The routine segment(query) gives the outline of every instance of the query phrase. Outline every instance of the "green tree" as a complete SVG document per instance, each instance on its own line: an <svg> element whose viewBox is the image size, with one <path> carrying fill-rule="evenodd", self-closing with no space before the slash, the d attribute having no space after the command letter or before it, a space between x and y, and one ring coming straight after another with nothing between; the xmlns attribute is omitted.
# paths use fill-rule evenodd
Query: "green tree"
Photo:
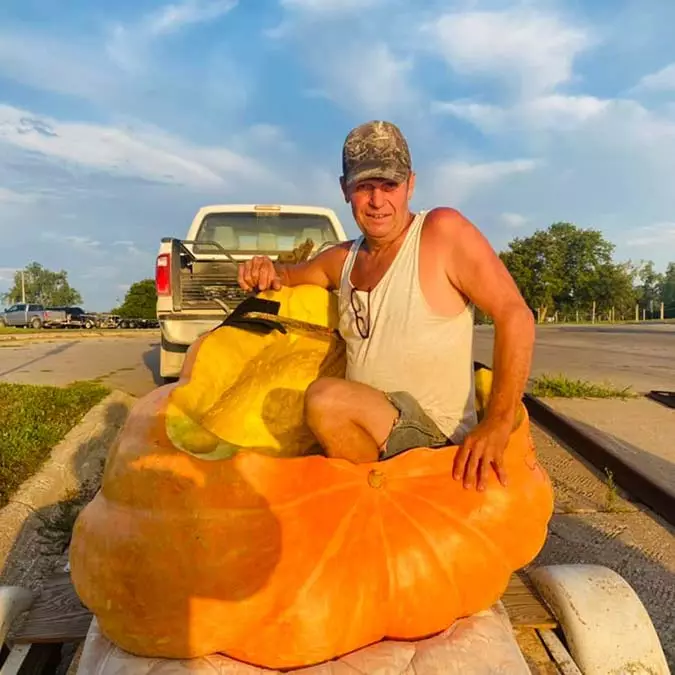
<svg viewBox="0 0 675 675"><path fill-rule="evenodd" d="M640 282L636 287L637 300L641 308L645 309L652 315L660 311L660 304L662 300L664 287L664 275L657 273L654 269L654 263L651 261L642 261L637 271L637 276Z"/></svg>
<svg viewBox="0 0 675 675"><path fill-rule="evenodd" d="M520 289L526 301L541 321L556 311L588 310L594 301L612 306L612 293L624 293L625 280L622 276L624 269L612 263L613 244L604 239L599 231L592 229L582 229L571 223L557 222L545 230L538 230L529 237L514 239L500 256Z"/></svg>
<svg viewBox="0 0 675 675"><path fill-rule="evenodd" d="M662 291L662 301L664 301L666 317L675 317L675 262L670 262L667 267L664 276L663 274Z"/></svg>
<svg viewBox="0 0 675 675"><path fill-rule="evenodd" d="M156 303L157 297L155 283L154 279L145 279L131 285L121 306L112 311L124 318L156 319Z"/></svg>
<svg viewBox="0 0 675 675"><path fill-rule="evenodd" d="M612 310L616 319L626 319L632 317L636 300L636 292L634 286L634 270L629 262L620 264L609 263L599 266L589 285L589 290L592 297L596 299L596 313L604 313L609 314Z"/></svg>
<svg viewBox="0 0 675 675"><path fill-rule="evenodd" d="M561 285L561 280L555 273L551 260L554 255L546 232L538 230L532 236L525 238L516 238L509 245L509 250L500 254L502 260L514 279L529 306L538 314L540 320L544 320L547 312L552 306L554 302L554 296L559 292Z"/></svg>
<svg viewBox="0 0 675 675"><path fill-rule="evenodd" d="M25 294L25 302L42 304L46 306L69 306L81 304L83 299L80 293L69 284L66 271L52 272L36 262L32 262L23 270ZM3 294L3 301L9 305L22 301L22 274L20 270L14 273L13 285L7 293Z"/></svg>

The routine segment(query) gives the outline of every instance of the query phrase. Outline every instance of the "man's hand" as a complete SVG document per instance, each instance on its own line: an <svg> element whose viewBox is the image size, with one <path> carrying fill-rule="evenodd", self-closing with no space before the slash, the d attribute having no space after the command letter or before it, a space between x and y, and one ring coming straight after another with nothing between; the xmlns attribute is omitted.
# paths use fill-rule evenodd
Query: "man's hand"
<svg viewBox="0 0 675 675"><path fill-rule="evenodd" d="M512 428L511 424L500 419L496 420L486 417L468 434L456 455L453 470L453 477L457 480L464 479L464 488L471 488L475 486L481 491L485 489L487 483L488 471L494 469L502 485L507 486L507 477L504 462L504 452L508 443Z"/></svg>
<svg viewBox="0 0 675 675"><path fill-rule="evenodd" d="M238 282L241 288L246 291L251 291L257 288L260 292L269 289L278 290L282 287L281 279L271 259L266 256L254 256L253 258L239 265L238 270Z"/></svg>

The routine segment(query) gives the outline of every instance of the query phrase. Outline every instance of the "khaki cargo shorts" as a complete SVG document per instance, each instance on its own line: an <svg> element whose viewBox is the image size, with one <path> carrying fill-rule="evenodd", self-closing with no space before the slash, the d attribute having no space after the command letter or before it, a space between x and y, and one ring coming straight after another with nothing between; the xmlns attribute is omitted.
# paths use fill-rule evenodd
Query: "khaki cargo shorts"
<svg viewBox="0 0 675 675"><path fill-rule="evenodd" d="M380 460L385 460L413 448L421 447L436 448L452 445L452 440L447 437L421 407L415 398L406 391L397 391L395 392L384 392L386 397L399 413L398 417L394 423L389 435L380 449Z"/></svg>

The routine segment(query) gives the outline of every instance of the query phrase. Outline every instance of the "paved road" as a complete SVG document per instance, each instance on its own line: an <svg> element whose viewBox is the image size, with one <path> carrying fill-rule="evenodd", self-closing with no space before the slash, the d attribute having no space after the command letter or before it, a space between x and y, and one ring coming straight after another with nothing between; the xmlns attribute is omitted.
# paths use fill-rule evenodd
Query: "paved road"
<svg viewBox="0 0 675 675"><path fill-rule="evenodd" d="M570 377L612 382L620 386L632 385L638 392L656 388L675 389L675 325L650 326L582 327L543 327L538 329L533 368L533 375L545 373L563 373ZM0 343L0 380L39 384L62 384L73 380L99 377L112 386L120 388L134 395L142 395L160 383L158 371L159 337L143 335L120 338L113 337L59 340L47 343ZM493 333L490 327L479 327L476 332L476 358L491 364Z"/></svg>
<svg viewBox="0 0 675 675"><path fill-rule="evenodd" d="M61 385L77 380L100 378L106 384L136 396L142 396L161 383L158 373L159 359L159 336L140 336L117 338L113 337L99 338L68 339L45 342L0 343L0 380L31 384Z"/></svg>
<svg viewBox="0 0 675 675"><path fill-rule="evenodd" d="M675 390L675 324L658 324L649 326L629 325L597 327L587 326L549 326L538 328L532 371L533 376L545 374L563 374L568 377L586 379L601 383L611 383L617 386L631 386L637 393L657 389ZM493 329L482 326L476 330L475 356L489 365L492 361Z"/></svg>

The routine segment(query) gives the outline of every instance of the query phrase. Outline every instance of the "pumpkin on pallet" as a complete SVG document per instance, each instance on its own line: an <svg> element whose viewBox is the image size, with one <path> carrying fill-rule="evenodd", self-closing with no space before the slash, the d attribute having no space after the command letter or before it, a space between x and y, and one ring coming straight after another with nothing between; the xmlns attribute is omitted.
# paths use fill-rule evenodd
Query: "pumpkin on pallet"
<svg viewBox="0 0 675 675"><path fill-rule="evenodd" d="M102 632L120 647L136 655L187 658L219 652L247 663L270 668L294 668L327 661L384 639L417 640L443 631L458 619L489 608L501 597L513 572L530 562L543 547L553 507L552 485L536 459L524 406L505 453L510 485L503 488L492 474L485 491L467 490L450 473L457 448L415 449L383 462L360 464L324 457L303 421L303 394L310 382L323 375L339 376L345 372L342 340L319 334L254 334L226 325L200 338L190 349L180 382L155 389L136 404L108 456L100 493L84 508L75 525L70 555L72 579L80 599L96 616ZM335 327L337 320L335 296L319 288L305 286L261 294L281 302L280 315ZM489 399L490 371L477 372L477 403L483 409Z"/></svg>

